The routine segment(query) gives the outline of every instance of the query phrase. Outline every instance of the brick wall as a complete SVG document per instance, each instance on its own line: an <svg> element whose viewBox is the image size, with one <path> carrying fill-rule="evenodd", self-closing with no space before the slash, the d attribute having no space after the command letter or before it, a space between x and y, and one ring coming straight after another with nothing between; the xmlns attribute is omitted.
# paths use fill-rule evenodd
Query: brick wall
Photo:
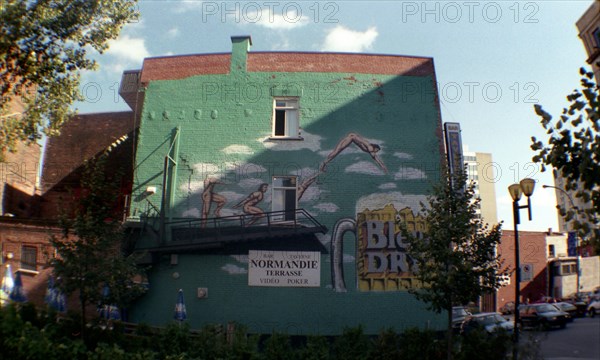
<svg viewBox="0 0 600 360"><path fill-rule="evenodd" d="M36 249L36 259L35 270L25 270L21 271L23 281L26 295L30 301L36 304L42 304L47 285L47 280L48 272L47 267L49 257L53 257L53 251L49 241L51 235L60 235L60 230L54 222L17 219L0 219L0 243L2 247L2 256L3 264L10 264L12 268L13 273L22 269L23 251L23 247L30 247ZM10 253L12 258L8 259Z"/></svg>
<svg viewBox="0 0 600 360"><path fill-rule="evenodd" d="M99 155L110 145L126 134L129 138L111 152L108 168L114 170L118 168L124 171L122 184L123 194L129 194L131 190L131 179L133 171L133 160L136 135L135 130L137 126L133 112L117 112L115 113L87 114L77 116L64 126L60 135L48 139L45 154L42 177L42 192L39 215L43 218L55 218L72 205L79 187L82 168L85 161Z"/></svg>
<svg viewBox="0 0 600 360"><path fill-rule="evenodd" d="M547 278L547 271L546 232L519 231L519 240L520 264L533 264L533 281L521 282L521 302L528 300L532 302L546 295L548 283ZM500 288L497 293L497 303L498 309L508 302L515 300L515 285L516 281L514 272L515 264L515 255L514 257L515 242L514 231L508 230L503 230L501 241L498 251L503 262L503 267L507 269L510 273L510 285Z"/></svg>

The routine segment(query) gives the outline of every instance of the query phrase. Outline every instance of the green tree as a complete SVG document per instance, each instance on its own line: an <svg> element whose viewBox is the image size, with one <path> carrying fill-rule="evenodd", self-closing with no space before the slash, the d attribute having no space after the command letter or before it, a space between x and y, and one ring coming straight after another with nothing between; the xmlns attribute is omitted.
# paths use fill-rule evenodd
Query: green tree
<svg viewBox="0 0 600 360"><path fill-rule="evenodd" d="M600 229L598 229L600 208L600 102L599 87L593 80L593 73L582 68L580 72L581 76L581 89L575 89L567 98L569 106L564 108L560 117L555 119L539 105L534 106L536 114L541 118L541 123L548 136L547 144L533 137L531 148L538 153L533 157L533 161L541 164L542 171L546 171L546 165L555 168L556 174L565 180L565 190L574 193L575 197L580 199L591 207L584 209L559 207L560 212L566 221L571 221L575 229L583 239L587 238L600 252Z"/></svg>
<svg viewBox="0 0 600 360"><path fill-rule="evenodd" d="M128 307L145 289L134 278L141 276L141 269L137 268L133 255L126 256L123 249L125 234L119 218L117 203L120 198L120 174L112 166L110 172L107 171L107 163L113 144L100 156L87 162L84 166L80 188L80 194L74 205L73 214L65 213L61 218L62 236L52 236L50 240L56 251L57 256L50 261L54 274L58 280L58 286L67 294L78 293L81 307L82 332L85 328L86 318L85 310L87 306L103 302L117 305L122 309ZM108 298L104 298L102 290L106 284L111 291Z"/></svg>
<svg viewBox="0 0 600 360"><path fill-rule="evenodd" d="M447 336L448 346L448 359L452 359L452 306L466 304L499 287L498 275L501 264L496 248L501 239L501 223L488 228L476 213L481 200L474 195L474 183L466 184L466 173L450 176L446 171L442 181L435 186L422 210L426 228L421 237L404 230L409 253L416 265L416 278L423 284L423 288L415 288L410 291L420 300L427 303L428 309L438 313L446 311L448 320Z"/></svg>
<svg viewBox="0 0 600 360"><path fill-rule="evenodd" d="M0 120L0 156L7 150L13 150L18 141L34 141L40 139L42 133L49 135L56 134L60 127L72 114L70 107L73 102L83 99L79 91L81 71L96 69L96 62L88 56L91 49L102 53L108 46L108 41L117 37L122 27L137 18L136 0L2 0L0 4ZM23 110L16 103L22 103ZM17 108L10 111L11 106Z"/></svg>

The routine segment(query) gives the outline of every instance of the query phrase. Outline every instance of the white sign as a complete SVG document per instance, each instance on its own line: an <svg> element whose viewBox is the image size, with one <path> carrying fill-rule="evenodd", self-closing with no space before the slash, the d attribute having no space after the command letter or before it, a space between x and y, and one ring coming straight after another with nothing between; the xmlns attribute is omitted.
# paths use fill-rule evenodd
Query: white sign
<svg viewBox="0 0 600 360"><path fill-rule="evenodd" d="M269 251L249 250L248 281L249 286L290 287L320 287L320 264L321 254L318 252L299 252Z"/></svg>
<svg viewBox="0 0 600 360"><path fill-rule="evenodd" d="M521 265L521 282L534 280L533 279L533 264L525 264Z"/></svg>

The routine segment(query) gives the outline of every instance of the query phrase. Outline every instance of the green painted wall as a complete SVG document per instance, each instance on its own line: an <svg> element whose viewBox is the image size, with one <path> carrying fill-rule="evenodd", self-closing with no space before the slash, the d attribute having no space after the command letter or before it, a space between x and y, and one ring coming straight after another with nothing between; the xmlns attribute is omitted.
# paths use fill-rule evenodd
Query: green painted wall
<svg viewBox="0 0 600 360"><path fill-rule="evenodd" d="M204 180L208 177L220 178L213 191L227 199L220 216L242 214L241 209L232 207L263 183L271 184L273 175L299 175L299 182L319 172L319 166L340 141L349 133L355 133L382 147L378 154L389 171L384 173L368 154L352 144L342 151L304 194L298 204L330 229L318 239L329 249L334 226L339 219L356 219L358 211L382 209L385 205L394 204L396 211L408 206L415 211L439 175L440 145L438 135L440 118L433 77L338 73L249 73L241 70L230 75L202 75L179 80L151 82L146 89L136 159L137 163L131 214L138 217L157 216L150 205L160 209L164 158L169 150L173 129L180 126L178 166L174 207L170 216L197 218L202 214ZM332 287L331 255L323 253L321 264L321 286L317 288L248 287L247 254L179 254L177 265L171 265L167 255L150 271L150 290L131 313L131 320L161 325L172 320L177 289L184 289L189 322L194 329L206 323L222 323L233 321L249 325L252 331L269 333L274 330L292 333L340 334L344 326L364 325L367 332L376 333L384 327L405 328L413 326L443 328L445 318L426 311L423 305L406 291L358 291L357 286L357 239L351 233L344 236L344 276L347 292L336 292ZM271 140L273 96L286 93L300 97L300 123L302 140ZM266 211L271 211L271 189L257 206ZM137 244L142 247L156 242L156 236L147 233ZM208 299L196 298L196 288L208 288ZM157 194L147 196L144 192L147 186L157 186ZM208 217L214 217L214 203Z"/></svg>

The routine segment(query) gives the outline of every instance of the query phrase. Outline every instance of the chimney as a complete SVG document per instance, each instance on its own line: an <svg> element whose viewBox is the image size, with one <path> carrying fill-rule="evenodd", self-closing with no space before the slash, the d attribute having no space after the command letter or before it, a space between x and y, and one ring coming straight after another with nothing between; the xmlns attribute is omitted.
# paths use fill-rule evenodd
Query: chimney
<svg viewBox="0 0 600 360"><path fill-rule="evenodd" d="M244 36L231 36L232 48L230 68L230 74L247 71L247 56L249 49L252 44L251 36L248 35Z"/></svg>
<svg viewBox="0 0 600 360"><path fill-rule="evenodd" d="M553 232L551 227L549 227L548 230L548 235L552 235Z"/></svg>

